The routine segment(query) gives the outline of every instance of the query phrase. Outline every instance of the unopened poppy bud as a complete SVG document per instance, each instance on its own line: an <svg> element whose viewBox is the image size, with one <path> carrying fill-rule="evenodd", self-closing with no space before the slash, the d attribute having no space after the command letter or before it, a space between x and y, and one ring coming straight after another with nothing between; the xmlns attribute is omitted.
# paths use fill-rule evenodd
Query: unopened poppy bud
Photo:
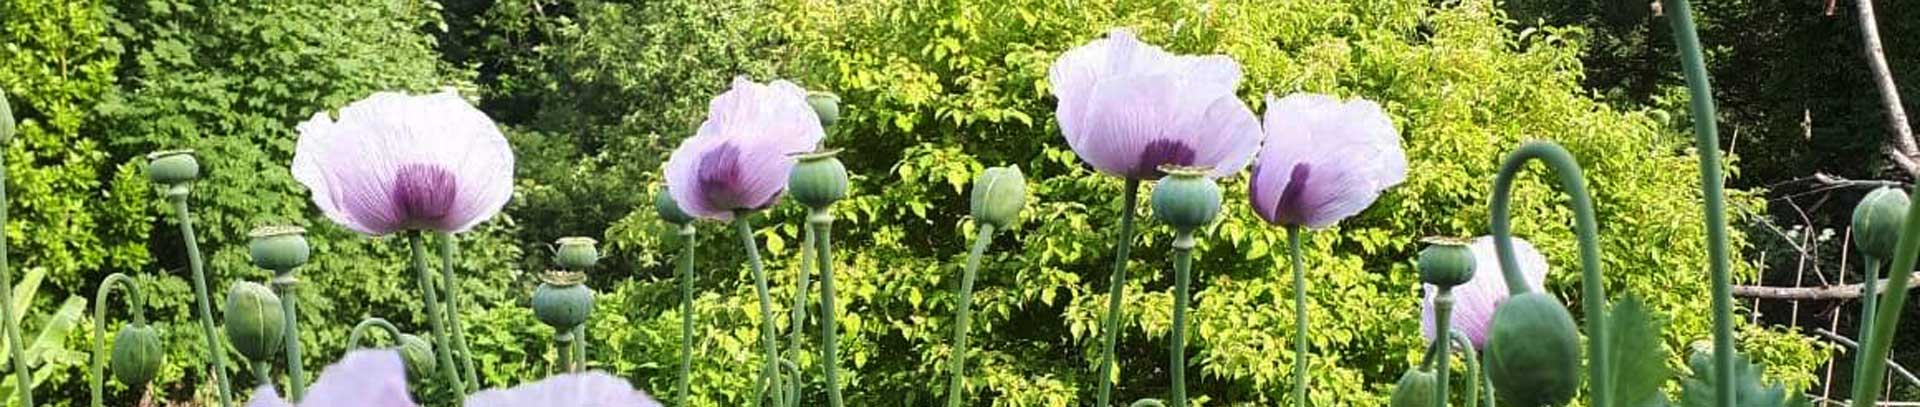
<svg viewBox="0 0 1920 407"><path fill-rule="evenodd" d="M304 235L305 229L295 226L266 226L257 228L250 232L249 252L253 263L260 268L284 273L304 264L309 260L311 252L310 246Z"/></svg>
<svg viewBox="0 0 1920 407"><path fill-rule="evenodd" d="M1394 407L1430 407L1435 405L1438 383L1434 372L1425 368L1417 367L1404 373L1391 394L1389 406Z"/></svg>
<svg viewBox="0 0 1920 407"><path fill-rule="evenodd" d="M1502 403L1535 406L1563 406L1573 397L1581 382L1580 339L1572 317L1565 307L1548 294L1536 291L1511 297L1497 308L1488 340L1486 374L1496 389Z"/></svg>
<svg viewBox="0 0 1920 407"><path fill-rule="evenodd" d="M199 177L200 167L192 150L166 150L148 154L149 163L147 171L150 179L153 183L165 186L194 181Z"/></svg>
<svg viewBox="0 0 1920 407"><path fill-rule="evenodd" d="M1855 207L1852 217L1854 243L1865 255L1884 260L1891 260L1911 203L1907 194L1897 188L1885 187L1870 192Z"/></svg>
<svg viewBox="0 0 1920 407"><path fill-rule="evenodd" d="M0 91L0 143L7 143L16 133L16 123L6 96L5 91Z"/></svg>
<svg viewBox="0 0 1920 407"><path fill-rule="evenodd" d="M839 150L826 150L799 155L797 164L791 170L788 188L789 192L794 199L811 208L817 209L824 208L845 197L849 188L849 176L842 162L835 157Z"/></svg>
<svg viewBox="0 0 1920 407"><path fill-rule="evenodd" d="M560 266L570 270L583 272L593 267L600 258L600 254L596 246L597 242L593 239L585 237L566 237L556 240L557 247L555 257L556 261Z"/></svg>
<svg viewBox="0 0 1920 407"><path fill-rule="evenodd" d="M696 219L684 211L667 190L664 188L656 193L654 201L654 205L658 215L664 221L677 225L685 225Z"/></svg>
<svg viewBox="0 0 1920 407"><path fill-rule="evenodd" d="M164 358L165 353L157 332L153 327L127 324L116 335L111 353L110 367L116 379L131 388L137 388L146 384L154 378Z"/></svg>
<svg viewBox="0 0 1920 407"><path fill-rule="evenodd" d="M251 360L267 360L281 349L285 338L284 319L281 309L281 299L267 287L257 283L244 281L233 284L229 289L225 313L225 330L233 347Z"/></svg>
<svg viewBox="0 0 1920 407"><path fill-rule="evenodd" d="M1467 283L1474 277L1476 265L1475 257L1470 247L1471 240L1454 238L1436 237L1423 240L1429 245L1419 253L1417 267L1422 282L1440 287L1452 287Z"/></svg>
<svg viewBox="0 0 1920 407"><path fill-rule="evenodd" d="M988 168L974 180L974 188L971 194L971 212L976 221L1002 228L1018 224L1027 200L1027 185L1022 171L1016 166Z"/></svg>
<svg viewBox="0 0 1920 407"><path fill-rule="evenodd" d="M425 378L437 369L437 362L430 342L425 339L413 334L401 334L398 340L401 356L409 374L416 378Z"/></svg>
<svg viewBox="0 0 1920 407"><path fill-rule="evenodd" d="M817 92L809 92L807 96L807 101L818 117L820 124L824 127L830 127L836 123L840 116L839 99L837 95L831 93Z"/></svg>
<svg viewBox="0 0 1920 407"><path fill-rule="evenodd" d="M1197 168L1185 168L1163 167L1162 171L1167 174L1155 186L1151 201L1154 217L1180 230L1192 230L1209 224L1217 217L1221 209L1222 193L1217 183L1207 176L1210 170Z"/></svg>
<svg viewBox="0 0 1920 407"><path fill-rule="evenodd" d="M582 284L585 280L585 274L574 272L548 272L540 278L544 281L536 289L532 298L532 307L537 318L544 323L555 328L559 332L569 332L575 327L585 322L593 307L594 297L593 292Z"/></svg>

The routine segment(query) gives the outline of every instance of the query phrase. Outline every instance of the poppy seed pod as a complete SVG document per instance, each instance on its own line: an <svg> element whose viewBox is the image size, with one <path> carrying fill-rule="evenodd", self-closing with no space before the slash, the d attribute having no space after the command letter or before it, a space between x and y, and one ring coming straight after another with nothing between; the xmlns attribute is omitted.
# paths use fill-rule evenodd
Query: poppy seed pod
<svg viewBox="0 0 1920 407"><path fill-rule="evenodd" d="M1435 405L1436 391L1438 385L1436 376L1434 372L1424 368L1417 367L1406 372L1399 380L1391 395L1390 402L1390 407L1430 407Z"/></svg>
<svg viewBox="0 0 1920 407"><path fill-rule="evenodd" d="M192 150L166 150L148 154L149 164L147 169L150 180L156 184L165 186L194 181L199 177L200 167L194 155Z"/></svg>
<svg viewBox="0 0 1920 407"><path fill-rule="evenodd" d="M1154 217L1180 230L1191 230L1210 224L1221 211L1222 193L1217 183L1206 176L1209 170L1203 169L1173 168L1161 168L1167 175L1160 180L1154 189L1151 200Z"/></svg>
<svg viewBox="0 0 1920 407"><path fill-rule="evenodd" d="M1561 406L1572 399L1582 380L1579 370L1581 365L1578 333L1573 320L1566 308L1550 295L1537 291L1511 297L1496 310L1488 340L1486 374L1496 389L1502 403L1535 406Z"/></svg>
<svg viewBox="0 0 1920 407"><path fill-rule="evenodd" d="M596 246L597 242L593 239L585 237L564 237L556 241L557 248L555 255L556 263L569 270L583 272L593 267L601 256Z"/></svg>
<svg viewBox="0 0 1920 407"><path fill-rule="evenodd" d="M684 211L667 190L664 188L656 193L654 201L654 206L659 217L661 220L677 225L685 225L696 219Z"/></svg>
<svg viewBox="0 0 1920 407"><path fill-rule="evenodd" d="M839 150L827 150L797 155L798 161L790 173L788 189L794 199L811 208L818 209L823 208L845 197L849 188L849 176L842 162L835 157Z"/></svg>
<svg viewBox="0 0 1920 407"><path fill-rule="evenodd" d="M138 326L127 324L119 331L115 338L110 363L113 374L122 383L133 388L145 385L154 378L164 358L165 353L156 330L150 326Z"/></svg>
<svg viewBox="0 0 1920 407"><path fill-rule="evenodd" d="M285 338L284 317L281 311L281 299L267 287L258 283L244 281L233 284L229 289L225 312L225 329L232 346L250 360L266 360L281 349Z"/></svg>
<svg viewBox="0 0 1920 407"><path fill-rule="evenodd" d="M532 307L538 319L562 333L569 332L575 327L585 322L593 307L594 297L593 292L582 284L585 279L585 274L570 272L549 272L541 277L543 283L536 288L532 298Z"/></svg>
<svg viewBox="0 0 1920 407"><path fill-rule="evenodd" d="M838 96L832 93L815 91L808 93L806 99L808 103L818 117L822 127L829 127L835 124L840 116L839 100Z"/></svg>
<svg viewBox="0 0 1920 407"><path fill-rule="evenodd" d="M1016 166L988 168L974 180L974 188L971 194L971 212L976 221L1002 228L1018 224L1027 199L1027 185L1022 171Z"/></svg>
<svg viewBox="0 0 1920 407"><path fill-rule="evenodd" d="M250 232L249 252L253 263L260 268L284 273L304 264L310 259L311 247L304 235L305 229L295 226L266 226L257 228Z"/></svg>
<svg viewBox="0 0 1920 407"><path fill-rule="evenodd" d="M436 369L437 365L431 343L425 339L413 334L401 334L398 340L400 352L407 370L410 374L417 378L424 378Z"/></svg>
<svg viewBox="0 0 1920 407"><path fill-rule="evenodd" d="M1474 277L1476 264L1475 256L1469 245L1472 241L1465 239L1435 237L1424 239L1429 245L1419 253L1417 267L1422 282L1441 287L1452 287L1467 283Z"/></svg>
<svg viewBox="0 0 1920 407"><path fill-rule="evenodd" d="M16 134L16 124L8 101L4 91L0 91L0 143L6 143Z"/></svg>
<svg viewBox="0 0 1920 407"><path fill-rule="evenodd" d="M1911 203L1908 196L1898 188L1887 187L1874 190L1865 196L1857 205L1852 215L1853 234L1856 247L1867 255L1878 259L1891 260L1899 238L1900 230L1904 222Z"/></svg>

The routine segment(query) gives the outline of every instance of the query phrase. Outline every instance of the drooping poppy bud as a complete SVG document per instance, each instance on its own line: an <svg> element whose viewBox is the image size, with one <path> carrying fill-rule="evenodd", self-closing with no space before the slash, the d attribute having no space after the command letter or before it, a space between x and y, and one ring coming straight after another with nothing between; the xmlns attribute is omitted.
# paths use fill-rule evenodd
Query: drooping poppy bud
<svg viewBox="0 0 1920 407"><path fill-rule="evenodd" d="M839 97L832 93L826 92L814 91L807 94L807 101L818 117L822 127L830 127L836 123L840 116Z"/></svg>
<svg viewBox="0 0 1920 407"><path fill-rule="evenodd" d="M675 200L670 192L664 188L655 194L654 206L659 217L664 221L677 225L685 225L696 219L693 216L683 211Z"/></svg>
<svg viewBox="0 0 1920 407"><path fill-rule="evenodd" d="M149 164L147 169L150 180L157 185L167 186L194 181L199 177L200 167L192 150L166 150L148 154Z"/></svg>
<svg viewBox="0 0 1920 407"><path fill-rule="evenodd" d="M1865 196L1857 205L1852 215L1853 240L1857 248L1867 255L1881 260L1891 260L1911 203L1907 194L1896 188L1887 187L1874 190Z"/></svg>
<svg viewBox="0 0 1920 407"><path fill-rule="evenodd" d="M591 290L584 286L585 275L577 272L548 272L541 276L543 283L536 288L532 298L532 307L537 318L563 334L585 322L593 307L594 296Z"/></svg>
<svg viewBox="0 0 1920 407"><path fill-rule="evenodd" d="M1027 185L1022 171L1016 166L988 168L974 180L974 188L971 194L971 212L976 221L1002 228L1018 224L1027 200Z"/></svg>
<svg viewBox="0 0 1920 407"><path fill-rule="evenodd" d="M564 237L556 241L557 248L555 255L556 263L569 270L584 272L594 266L600 258L600 254L596 246L597 242L593 239L585 237Z"/></svg>
<svg viewBox="0 0 1920 407"><path fill-rule="evenodd" d="M152 380L163 362L165 353L157 332L153 327L127 324L117 333L111 353L110 367L116 379L131 388L137 388L146 384Z"/></svg>
<svg viewBox="0 0 1920 407"><path fill-rule="evenodd" d="M1502 403L1535 406L1562 406L1572 399L1582 380L1579 370L1581 365L1580 339L1572 317L1565 307L1548 294L1536 291L1511 297L1497 308L1488 341L1486 373L1493 384Z"/></svg>
<svg viewBox="0 0 1920 407"><path fill-rule="evenodd" d="M817 209L824 208L845 197L849 189L849 176L843 163L835 157L839 150L827 150L797 155L798 162L790 173L788 189L794 199L811 208Z"/></svg>
<svg viewBox="0 0 1920 407"><path fill-rule="evenodd" d="M225 313L225 330L233 347L251 360L267 360L281 349L285 338L284 319L281 309L281 299L267 287L257 283L244 281L233 284L229 289Z"/></svg>
<svg viewBox="0 0 1920 407"><path fill-rule="evenodd" d="M1391 394L1389 406L1394 407L1430 407L1435 405L1438 384L1435 372L1421 367L1417 367L1404 373Z"/></svg>
<svg viewBox="0 0 1920 407"><path fill-rule="evenodd" d="M1162 171L1166 174L1156 185L1151 198L1154 217L1180 230L1192 230L1209 224L1216 218L1221 209L1222 193L1218 185L1212 178L1208 177L1209 169L1197 168L1163 167Z"/></svg>
<svg viewBox="0 0 1920 407"><path fill-rule="evenodd" d="M399 345L399 349L408 373L417 378L428 377L437 368L437 364L431 343L422 337L411 334L401 334L397 341Z"/></svg>
<svg viewBox="0 0 1920 407"><path fill-rule="evenodd" d="M1441 287L1452 287L1467 283L1474 278L1476 267L1475 256L1470 246L1472 240L1441 237L1434 237L1423 240L1429 245L1419 253L1417 267L1422 282Z"/></svg>
<svg viewBox="0 0 1920 407"><path fill-rule="evenodd" d="M266 226L257 228L250 232L249 253L253 262L257 267L278 272L286 272L304 264L310 259L311 247L304 235L305 230L297 226Z"/></svg>

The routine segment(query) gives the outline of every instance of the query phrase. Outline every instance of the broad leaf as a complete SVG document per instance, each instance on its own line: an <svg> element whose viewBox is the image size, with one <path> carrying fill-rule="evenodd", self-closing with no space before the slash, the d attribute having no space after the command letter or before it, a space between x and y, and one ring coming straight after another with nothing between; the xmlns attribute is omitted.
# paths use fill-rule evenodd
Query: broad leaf
<svg viewBox="0 0 1920 407"><path fill-rule="evenodd" d="M1613 305L1607 321L1611 332L1612 358L1609 375L1613 378L1612 399L1620 405L1638 407L1665 406L1666 402L1661 387L1673 374L1666 364L1667 354L1661 343L1663 326L1647 311L1643 302L1635 296L1630 295Z"/></svg>
<svg viewBox="0 0 1920 407"><path fill-rule="evenodd" d="M1761 376L1762 368L1748 359L1744 354L1734 353L1734 363L1733 382L1729 384L1716 383L1712 369L1712 349L1700 349L1688 359L1694 375L1684 380L1682 402L1683 407L1714 407L1715 391L1719 386L1728 385L1734 387L1735 405L1746 407L1781 407L1788 406L1790 401L1783 386L1777 383L1766 383Z"/></svg>

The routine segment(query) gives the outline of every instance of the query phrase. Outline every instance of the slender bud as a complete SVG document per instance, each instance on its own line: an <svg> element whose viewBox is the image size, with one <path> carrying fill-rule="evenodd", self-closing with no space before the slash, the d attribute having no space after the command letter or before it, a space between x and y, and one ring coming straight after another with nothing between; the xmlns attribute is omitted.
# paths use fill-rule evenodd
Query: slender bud
<svg viewBox="0 0 1920 407"><path fill-rule="evenodd" d="M839 100L837 95L831 93L817 92L809 92L807 99L809 104L815 112L819 119L820 123L823 127L830 127L834 125L840 117Z"/></svg>
<svg viewBox="0 0 1920 407"><path fill-rule="evenodd" d="M1430 407L1435 405L1438 384L1435 372L1421 367L1416 367L1404 373L1391 394L1389 406L1394 407Z"/></svg>
<svg viewBox="0 0 1920 407"><path fill-rule="evenodd" d="M793 198L813 209L822 209L845 197L848 193L849 185L848 173L843 164L835 157L839 149L813 152L797 156L798 162L791 171L788 190Z"/></svg>
<svg viewBox="0 0 1920 407"><path fill-rule="evenodd" d="M115 377L122 383L131 388L139 388L152 380L163 363L165 353L156 330L150 326L137 326L127 323L116 335L111 353L110 367Z"/></svg>
<svg viewBox="0 0 1920 407"><path fill-rule="evenodd" d="M253 263L258 267L280 273L290 272L294 268L301 266L309 260L311 252L310 246L304 235L305 230L297 226L262 226L250 232L249 252Z"/></svg>
<svg viewBox="0 0 1920 407"><path fill-rule="evenodd" d="M1531 292L1511 297L1496 309L1487 347L1485 371L1503 403L1531 406L1564 406L1580 387L1582 376L1578 370L1581 365L1580 339L1572 317L1564 306L1547 293Z"/></svg>
<svg viewBox="0 0 1920 407"><path fill-rule="evenodd" d="M225 313L225 330L233 347L252 361L267 360L281 349L284 339L284 318L281 308L281 299L267 287L257 283L244 281L233 284L229 289Z"/></svg>
<svg viewBox="0 0 1920 407"><path fill-rule="evenodd" d="M1192 230L1209 224L1217 217L1221 210L1222 194L1218 184L1206 176L1209 170L1198 168L1179 168L1168 166L1160 169L1168 175L1161 179L1155 187L1151 200L1154 217L1180 230Z"/></svg>
<svg viewBox="0 0 1920 407"><path fill-rule="evenodd" d="M17 131L15 118L12 113L8 99L4 91L0 91L0 145L10 141Z"/></svg>
<svg viewBox="0 0 1920 407"><path fill-rule="evenodd" d="M695 220L695 218L684 211L674 199L666 188L663 188L655 194L654 205L658 215L664 221L677 225L685 225Z"/></svg>
<svg viewBox="0 0 1920 407"><path fill-rule="evenodd" d="M149 160L148 174L152 182L159 185L168 186L194 181L199 177L200 167L194 155L193 150L168 150L150 153L146 156Z"/></svg>
<svg viewBox="0 0 1920 407"><path fill-rule="evenodd" d="M1022 171L1016 166L988 168L974 180L974 188L971 194L971 212L976 221L995 226L1003 229L1019 223L1027 200L1027 185Z"/></svg>
<svg viewBox="0 0 1920 407"><path fill-rule="evenodd" d="M401 334L398 340L400 352L409 375L418 378L427 378L437 367L437 362L430 342L423 338L412 334Z"/></svg>
<svg viewBox="0 0 1920 407"><path fill-rule="evenodd" d="M547 272L541 276L543 283L536 288L532 300L532 306L537 319L563 333L569 332L575 327L585 322L593 307L594 297L593 292L582 284L585 280L585 275L580 272Z"/></svg>
<svg viewBox="0 0 1920 407"><path fill-rule="evenodd" d="M593 238L581 237L564 237L556 241L557 248L555 255L556 263L562 267L572 271L584 272L593 267L600 258L600 254L596 246L597 242Z"/></svg>
<svg viewBox="0 0 1920 407"><path fill-rule="evenodd" d="M1417 267L1422 282L1440 287L1454 287L1469 282L1475 275L1475 257L1470 248L1471 239L1434 237L1423 240L1429 245L1420 252Z"/></svg>
<svg viewBox="0 0 1920 407"><path fill-rule="evenodd" d="M1857 204L1852 216L1853 240L1857 248L1868 256L1884 260L1891 260L1910 204L1908 195L1898 188L1884 187L1870 192Z"/></svg>

